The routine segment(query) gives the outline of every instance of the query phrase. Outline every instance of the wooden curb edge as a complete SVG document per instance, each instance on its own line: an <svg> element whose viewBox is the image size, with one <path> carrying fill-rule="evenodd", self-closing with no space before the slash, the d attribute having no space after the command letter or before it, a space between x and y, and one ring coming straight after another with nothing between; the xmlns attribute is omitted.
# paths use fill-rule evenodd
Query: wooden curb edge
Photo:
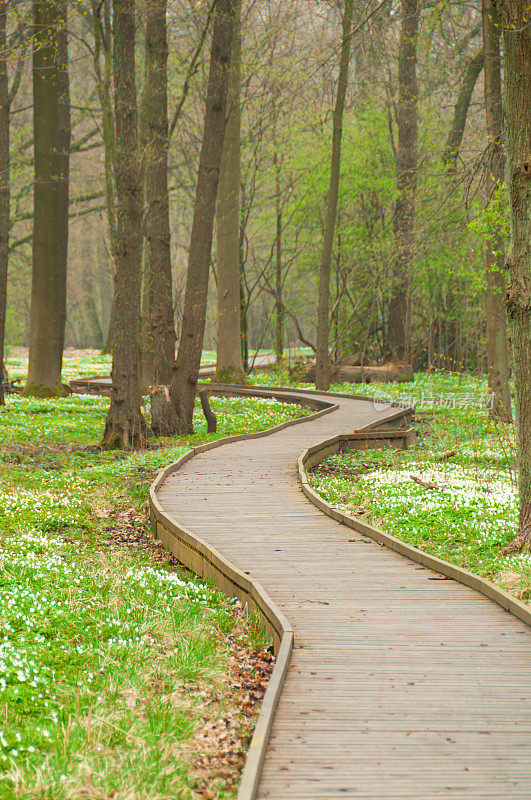
<svg viewBox="0 0 531 800"><path fill-rule="evenodd" d="M180 525L164 511L157 498L157 490L168 477L196 455L233 442L264 437L294 425L314 420L338 409L337 405L315 399L315 404L322 409L310 415L287 421L264 431L227 437L192 448L177 460L160 471L149 490L150 515L154 534L180 561L201 577L211 577L220 589L231 596L237 595L250 609L257 611L272 634L275 642L276 660L260 710L240 781L237 800L254 800L257 790L275 711L289 667L294 640L293 630L289 622L260 584L231 563L205 541ZM252 387L235 387L231 385L224 388L236 395L247 396L252 395ZM278 387L274 387L276 398L291 402L298 402L293 393L283 393ZM261 396L271 396L264 387L258 387Z"/></svg>
<svg viewBox="0 0 531 800"><path fill-rule="evenodd" d="M431 555L365 522L360 517L337 510L310 487L306 470L307 463L311 460L313 467L331 454L338 451L342 436L335 436L305 450L298 458L298 474L302 490L306 497L323 512L338 522L372 539L382 545L413 561L455 580L477 591L496 603L526 624L531 626L531 607L511 595L489 580L458 566ZM359 434L367 433L367 438L370 438L370 430L376 426L372 423L355 431Z"/></svg>

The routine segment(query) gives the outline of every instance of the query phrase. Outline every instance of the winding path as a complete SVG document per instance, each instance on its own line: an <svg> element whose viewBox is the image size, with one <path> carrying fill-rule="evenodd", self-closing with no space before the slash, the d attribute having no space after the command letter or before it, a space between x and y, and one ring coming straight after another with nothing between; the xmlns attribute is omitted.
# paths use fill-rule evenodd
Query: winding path
<svg viewBox="0 0 531 800"><path fill-rule="evenodd" d="M256 797L270 800L355 798L367 800L430 800L437 798L520 800L531 797L531 645L528 627L479 593L403 557L325 516L303 495L296 473L297 458L306 447L339 433L353 432L390 414L377 411L371 402L337 397L338 410L261 438L230 443L193 457L157 488L157 499L165 512L260 582L294 627L295 641L290 667L274 721Z"/></svg>

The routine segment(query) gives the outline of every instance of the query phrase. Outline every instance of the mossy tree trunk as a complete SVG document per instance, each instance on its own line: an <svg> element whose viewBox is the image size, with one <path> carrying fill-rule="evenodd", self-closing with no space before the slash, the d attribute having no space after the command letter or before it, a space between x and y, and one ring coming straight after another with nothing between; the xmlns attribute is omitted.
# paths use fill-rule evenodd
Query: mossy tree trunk
<svg viewBox="0 0 531 800"><path fill-rule="evenodd" d="M66 318L66 281L68 238L69 147L70 137L67 44L67 0L33 0L34 37L33 54L34 145L35 160L33 250L28 379L24 394L42 396L61 396L65 391L61 381L62 359Z"/></svg>
<svg viewBox="0 0 531 800"><path fill-rule="evenodd" d="M402 0L402 15L399 50L398 82L399 88L398 120L397 195L394 212L395 255L388 315L387 346L401 361L408 360L410 347L410 287L411 273L415 256L415 204L417 184L418 146L418 92L417 69L417 46L421 9L421 0Z"/></svg>
<svg viewBox="0 0 531 800"><path fill-rule="evenodd" d="M329 318L331 265L337 213L340 175L343 120L351 48L353 0L345 0L343 19L343 31L336 101L334 110L331 167L327 211L319 278L319 299L317 325L316 378L316 388L327 391L330 381L329 352L329 336L330 322Z"/></svg>
<svg viewBox="0 0 531 800"><path fill-rule="evenodd" d="M503 237L494 233L486 243L485 252L487 293L486 298L486 313L487 351L489 389L493 399L490 416L505 421L511 421L512 417L509 383L509 357L507 337L507 319L504 301L505 291L505 255ZM500 54L500 32L497 12L491 0L483 0L482 7L484 46L485 105L488 142L488 159L485 192L488 203L504 181L505 153L503 138L503 115Z"/></svg>
<svg viewBox="0 0 531 800"><path fill-rule="evenodd" d="M142 318L142 386L170 384L175 355L175 332L173 308L168 183L168 123L167 72L168 50L166 17L167 9L167 0L152 0L147 6L145 53L146 57L146 72L142 107L143 127L146 136L143 144L144 168L146 247L144 270L144 284Z"/></svg>
<svg viewBox="0 0 531 800"><path fill-rule="evenodd" d="M4 405L3 374L5 325L9 245L10 187L9 104L9 94L7 64L7 44L6 39L7 5L6 0L0 0L0 374L0 405Z"/></svg>
<svg viewBox="0 0 531 800"><path fill-rule="evenodd" d="M183 314L178 353L173 372L170 390L171 402L168 406L168 417L165 424L167 430L179 433L190 433L193 429L193 413L204 335L214 220L227 111L227 100L231 49L235 16L234 0L219 0L216 7L212 39L204 128L199 164L190 246Z"/></svg>
<svg viewBox="0 0 531 800"><path fill-rule="evenodd" d="M507 257L510 282L506 295L509 330L512 342L515 391L516 395L516 435L518 462L520 506L518 535L509 548L531 551L531 90L531 8L528 0L495 0L500 15L503 32L505 63L505 116L507 145L508 175L511 205L511 224L510 245Z"/></svg>
<svg viewBox="0 0 531 800"><path fill-rule="evenodd" d="M101 444L106 448L132 448L144 445L148 434L148 427L141 413L139 349L142 231L142 213L137 104L135 76L135 0L113 0L113 63L114 69L116 140L114 173L116 182L117 214L114 332L111 403Z"/></svg>
<svg viewBox="0 0 531 800"><path fill-rule="evenodd" d="M217 216L217 380L221 382L238 383L245 382L240 336L241 331L240 276L240 182L241 120L240 97L241 63L241 0L234 2L235 16L235 26L232 44L228 98L228 115L225 133L218 191Z"/></svg>

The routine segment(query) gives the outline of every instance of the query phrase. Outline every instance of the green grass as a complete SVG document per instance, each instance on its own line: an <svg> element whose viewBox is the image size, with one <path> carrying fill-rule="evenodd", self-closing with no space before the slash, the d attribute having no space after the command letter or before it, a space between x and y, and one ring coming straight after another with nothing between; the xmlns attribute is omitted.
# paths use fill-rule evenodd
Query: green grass
<svg viewBox="0 0 531 800"><path fill-rule="evenodd" d="M212 398L211 404L218 417L218 433L209 435L199 406L194 415L195 434L182 439L157 439L154 449L133 453L103 452L98 448L109 400L88 395L46 400L10 396L0 414L0 792L1 800L82 798L148 799L189 798L198 780L193 767L197 733L208 720L235 713L227 682L233 648L264 647L264 640L254 620L242 623L230 601L211 587L169 564L150 538L147 521L147 489L157 469L181 456L194 443L267 428L309 412L270 400ZM94 355L69 354L65 371L72 375L109 371L106 358L96 371ZM216 798L231 796L232 779L212 779ZM7 365L12 377L24 377L25 364L15 355ZM250 723L241 718L241 737L248 737Z"/></svg>
<svg viewBox="0 0 531 800"><path fill-rule="evenodd" d="M518 503L513 428L488 422L485 405L486 383L469 376L434 373L418 374L413 384L389 386L376 385L351 387L355 393L371 394L386 391L396 400L414 400L418 405L413 427L419 432L419 441L407 451L387 450L353 451L332 456L316 469L311 477L313 487L335 507L361 515L401 539L432 554L489 578L524 600L530 600L531 574L531 556L522 554L503 555L502 550L516 534ZM426 488L412 478L437 487ZM342 384L341 391L349 390Z"/></svg>

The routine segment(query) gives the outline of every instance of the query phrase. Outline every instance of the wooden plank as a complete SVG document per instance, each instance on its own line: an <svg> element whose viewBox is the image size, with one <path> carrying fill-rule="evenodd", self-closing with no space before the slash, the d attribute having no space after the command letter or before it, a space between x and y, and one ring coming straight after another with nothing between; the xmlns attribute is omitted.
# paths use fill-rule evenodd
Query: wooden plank
<svg viewBox="0 0 531 800"><path fill-rule="evenodd" d="M234 441L191 458L157 487L157 498L163 510L242 570L257 579L294 626L295 642L291 664L275 718L257 797L275 800L347 797L384 800L446 798L522 798L531 795L531 697L528 689L531 646L528 627L474 590L452 580L428 580L440 574L387 549L319 512L302 493L297 482L296 462L303 449L317 440L342 436L364 426L381 426L383 416L364 400L334 395L337 411L278 431L267 437ZM393 409L388 417L401 416ZM314 398L327 399L324 392Z"/></svg>

